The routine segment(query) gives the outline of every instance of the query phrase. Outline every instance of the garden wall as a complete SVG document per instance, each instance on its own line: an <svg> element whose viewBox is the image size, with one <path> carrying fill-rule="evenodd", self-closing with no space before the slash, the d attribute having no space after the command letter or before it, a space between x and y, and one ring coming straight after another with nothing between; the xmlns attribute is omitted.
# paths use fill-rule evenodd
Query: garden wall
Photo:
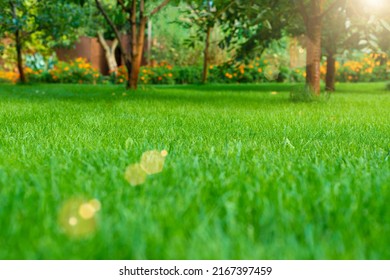
<svg viewBox="0 0 390 280"><path fill-rule="evenodd" d="M55 51L57 56L59 60L66 61L74 60L79 57L83 57L89 61L93 67L97 69L103 74L108 74L108 68L103 49L97 39L83 36L79 40L73 47L69 48L57 48Z"/></svg>
<svg viewBox="0 0 390 280"><path fill-rule="evenodd" d="M105 56L104 51L97 38L82 36L79 40L73 47L67 48L57 48L55 51L57 56L59 60L64 61L68 61L73 60L79 57L85 58L94 68L100 71L103 75L107 75L109 71ZM119 49L118 47L116 51L116 56L118 65L123 65ZM122 40L124 46L129 46L129 39L127 35L123 35ZM142 65L146 65L147 63L145 56L142 61ZM113 41L107 40L107 44L111 45ZM147 51L145 47L144 55Z"/></svg>

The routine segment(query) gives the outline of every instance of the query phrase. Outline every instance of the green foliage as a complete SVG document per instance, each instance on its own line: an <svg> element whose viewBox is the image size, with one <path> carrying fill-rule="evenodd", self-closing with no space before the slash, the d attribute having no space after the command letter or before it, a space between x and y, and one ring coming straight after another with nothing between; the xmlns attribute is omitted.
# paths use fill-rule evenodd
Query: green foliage
<svg viewBox="0 0 390 280"><path fill-rule="evenodd" d="M13 0L9 1L3 1L0 5L1 24L0 29L0 35L5 34L10 35L19 30L21 35L21 39L23 43L28 42L33 35L37 35L48 44L53 45L68 45L74 41L78 36L77 29L82 23L82 13L79 6L64 1L56 0L40 1L34 0L30 1L26 0ZM11 9L11 2L15 10Z"/></svg>
<svg viewBox="0 0 390 280"><path fill-rule="evenodd" d="M389 81L386 85L386 88L389 92L390 90L390 83Z"/></svg>
<svg viewBox="0 0 390 280"><path fill-rule="evenodd" d="M172 70L174 80L175 84L200 84L201 82L202 67L198 66L180 66L176 67L175 65Z"/></svg>
<svg viewBox="0 0 390 280"><path fill-rule="evenodd" d="M27 68L26 72L29 82L63 83L77 83L81 84L88 83L97 83L102 82L102 78L99 72L90 65L85 59L81 58L77 58L76 60L68 62L60 61L54 65L54 67L50 69L46 68L35 69Z"/></svg>
<svg viewBox="0 0 390 280"><path fill-rule="evenodd" d="M240 59L251 59L260 54L274 41L283 37L283 30L288 24L293 16L295 11L294 6L290 1L276 0L254 1L249 6L247 1L236 1L237 5L234 9L228 9L221 20L224 22L224 30L227 35L222 45L228 47L232 47L236 49L236 57Z"/></svg>
<svg viewBox="0 0 390 280"><path fill-rule="evenodd" d="M54 67L57 62L57 60L54 54L52 55L46 59L41 53L36 53L34 54L29 54L25 56L25 65L26 67L31 69L34 71L40 71L38 70L44 71L48 71L54 68Z"/></svg>
<svg viewBox="0 0 390 280"><path fill-rule="evenodd" d="M339 84L340 93L333 96L329 103L291 104L288 100L289 84L146 87L141 91L123 96L123 86L75 85L1 86L0 151L0 259L248 259L390 259L390 177L388 156L390 135L389 124L390 94L384 94L384 84ZM80 196L101 201L96 232L81 240L68 237L57 222L60 210L69 199ZM139 160L143 152L155 149L168 151L163 172L152 176L141 186L131 187L124 178L125 167Z"/></svg>
<svg viewBox="0 0 390 280"><path fill-rule="evenodd" d="M336 62L336 77L337 81L342 82L370 82L385 81L390 79L390 62L386 54L377 54L363 55L360 53L356 53L352 56L348 57L341 63Z"/></svg>
<svg viewBox="0 0 390 280"><path fill-rule="evenodd" d="M183 22L186 20L182 10L187 10L187 5L183 3L177 6L168 6L152 18L152 33L153 41L151 58L156 61L167 61L176 66L188 66L201 65L202 61L204 44L200 44L201 39L194 40L190 39L197 33L197 28L195 27L189 29L183 26ZM187 45L189 41L194 43L191 48ZM213 44L212 50L216 50L217 45Z"/></svg>
<svg viewBox="0 0 390 280"><path fill-rule="evenodd" d="M81 34L92 37L97 37L98 32L102 32L105 39L110 40L114 39L115 35L113 31L102 15L97 8L94 0L85 0L82 5L82 12L81 16L82 18L83 24L81 28ZM104 0L100 2L110 18L116 26L119 31L123 32L130 27L125 15L122 12L121 8L117 6L116 1L110 0Z"/></svg>

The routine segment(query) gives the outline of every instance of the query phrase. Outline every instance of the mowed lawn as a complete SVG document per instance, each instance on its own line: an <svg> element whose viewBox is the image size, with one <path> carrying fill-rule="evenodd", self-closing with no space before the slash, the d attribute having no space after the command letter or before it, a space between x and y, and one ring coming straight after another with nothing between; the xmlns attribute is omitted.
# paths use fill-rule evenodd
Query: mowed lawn
<svg viewBox="0 0 390 280"><path fill-rule="evenodd" d="M385 91L385 84L360 84L338 85L339 90L327 102L293 103L289 101L290 85L282 84L232 85L150 87L125 95L122 86L47 85L23 86L0 85L0 259L390 259L390 93ZM60 225L59 218L63 205L77 197L100 200L101 209L96 215L97 225L89 235L77 238L68 235ZM163 172L149 176L142 186L132 187L123 177L128 164L137 163L146 150L168 150Z"/></svg>

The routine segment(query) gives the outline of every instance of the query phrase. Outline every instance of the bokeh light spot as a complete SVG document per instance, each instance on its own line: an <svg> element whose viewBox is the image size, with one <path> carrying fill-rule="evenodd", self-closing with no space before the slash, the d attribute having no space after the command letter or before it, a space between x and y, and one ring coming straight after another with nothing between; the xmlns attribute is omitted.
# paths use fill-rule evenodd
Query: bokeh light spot
<svg viewBox="0 0 390 280"><path fill-rule="evenodd" d="M69 225L74 226L76 226L78 221L76 217L70 217L69 220Z"/></svg>
<svg viewBox="0 0 390 280"><path fill-rule="evenodd" d="M79 211L79 215L84 219L92 219L90 218L94 217L95 213L96 212L94 207L90 204L89 203L85 203L81 205L80 204Z"/></svg>
<svg viewBox="0 0 390 280"><path fill-rule="evenodd" d="M150 151L144 152L141 158L141 162L140 164L143 169L148 174L154 174L162 172L164 166L165 158L162 154L163 153L156 150L154 150Z"/></svg>
<svg viewBox="0 0 390 280"><path fill-rule="evenodd" d="M165 157L168 155L168 151L164 150L162 150L161 153L162 156Z"/></svg>
<svg viewBox="0 0 390 280"><path fill-rule="evenodd" d="M81 198L74 198L65 202L61 208L59 214L59 224L61 228L65 234L72 238L81 238L89 236L95 233L97 228L96 213L97 212L93 206L85 200Z"/></svg>
<svg viewBox="0 0 390 280"><path fill-rule="evenodd" d="M89 201L89 203L95 210L95 212L97 212L101 209L101 205L100 201L96 199L93 199Z"/></svg>
<svg viewBox="0 0 390 280"><path fill-rule="evenodd" d="M140 164L134 164L130 165L126 168L124 178L133 186L137 186L143 184L146 180L147 175L146 171L142 168Z"/></svg>

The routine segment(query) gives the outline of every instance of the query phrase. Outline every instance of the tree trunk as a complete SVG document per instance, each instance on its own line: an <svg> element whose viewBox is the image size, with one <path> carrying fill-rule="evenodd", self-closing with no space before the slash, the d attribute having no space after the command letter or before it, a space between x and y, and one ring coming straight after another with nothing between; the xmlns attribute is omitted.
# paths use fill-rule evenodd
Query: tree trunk
<svg viewBox="0 0 390 280"><path fill-rule="evenodd" d="M207 81L208 69L209 55L210 37L212 28L208 26L206 32L206 36L204 52L203 72L202 75L202 82L204 85Z"/></svg>
<svg viewBox="0 0 390 280"><path fill-rule="evenodd" d="M136 90L138 85L138 81L143 54L145 39L145 31L146 27L147 19L146 17L142 17L139 24L139 28L137 36L132 36L132 67L131 72L129 77L130 81L129 81L128 86L131 90L132 89Z"/></svg>
<svg viewBox="0 0 390 280"><path fill-rule="evenodd" d="M19 80L22 84L26 83L26 78L24 72L23 66L22 45L22 41L20 28L17 26L14 34L15 36L15 42L17 57L17 66L19 74ZM8 1L11 8L12 17L14 22L18 22L18 18L16 6L15 5L16 3L12 1Z"/></svg>
<svg viewBox="0 0 390 280"><path fill-rule="evenodd" d="M334 57L334 54L330 52L328 52L327 57L327 61L326 80L326 91L334 92L335 90L335 83L336 65L336 61Z"/></svg>
<svg viewBox="0 0 390 280"><path fill-rule="evenodd" d="M128 78L127 76L126 88L129 89L130 89L132 85L131 86L131 82L130 73L132 73L132 64L130 60L129 59L125 59L124 64L125 62L125 66L127 70Z"/></svg>
<svg viewBox="0 0 390 280"><path fill-rule="evenodd" d="M22 48L22 44L20 36L20 32L18 29L15 33L15 38L17 57L17 66L19 73L19 81L24 84L25 82L26 84L26 78L24 72L23 63Z"/></svg>
<svg viewBox="0 0 390 280"><path fill-rule="evenodd" d="M98 37L99 41L105 52L105 55L107 63L109 68L109 72L112 73L116 73L118 67L115 55L115 51L118 45L118 40L116 39L114 39L112 45L110 46L112 47L108 46L107 42L104 37L102 32L98 32Z"/></svg>
<svg viewBox="0 0 390 280"><path fill-rule="evenodd" d="M311 5L311 13L307 20L306 29L307 40L306 73L306 82L312 92L316 95L320 95L320 71L321 49L321 34L322 22L321 17L323 0L312 0Z"/></svg>
<svg viewBox="0 0 390 280"><path fill-rule="evenodd" d="M148 24L148 30L147 49L147 62L149 66L151 65L152 55L152 24L152 20L149 19Z"/></svg>

